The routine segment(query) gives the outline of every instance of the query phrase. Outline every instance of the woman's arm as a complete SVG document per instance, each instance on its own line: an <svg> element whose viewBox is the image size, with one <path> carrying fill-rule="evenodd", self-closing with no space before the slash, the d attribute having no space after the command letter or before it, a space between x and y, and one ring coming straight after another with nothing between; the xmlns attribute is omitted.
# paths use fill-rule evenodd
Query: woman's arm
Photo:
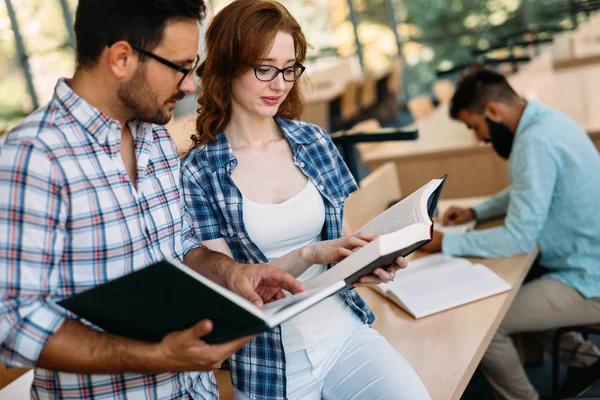
<svg viewBox="0 0 600 400"><path fill-rule="evenodd" d="M201 243L209 249L214 251L219 252L233 258L232 252L228 244L224 238L217 238L219 239L207 240L206 240Z"/></svg>
<svg viewBox="0 0 600 400"><path fill-rule="evenodd" d="M292 251L269 263L274 266L289 273L294 277L298 277L314 264L326 264L339 261L352 253L355 248L362 247L376 237L373 235L361 234L353 236L347 236L334 240L330 240L312 243ZM203 243L208 249L219 252L233 258L232 251L224 238L204 241Z"/></svg>

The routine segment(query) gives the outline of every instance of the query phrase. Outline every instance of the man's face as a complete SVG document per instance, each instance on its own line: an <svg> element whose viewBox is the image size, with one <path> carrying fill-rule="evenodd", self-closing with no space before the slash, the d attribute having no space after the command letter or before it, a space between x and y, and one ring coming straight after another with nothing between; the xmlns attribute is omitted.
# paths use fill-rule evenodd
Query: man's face
<svg viewBox="0 0 600 400"><path fill-rule="evenodd" d="M458 118L470 129L474 132L478 139L487 143L491 143L494 149L499 156L505 159L508 159L511 153L514 139L514 133L502 122L496 122L484 115L479 115L466 110L461 110L458 115Z"/></svg>
<svg viewBox="0 0 600 400"><path fill-rule="evenodd" d="M180 72L146 56L144 63L139 63L137 68L129 80L123 82L117 90L117 96L120 101L134 117L143 121L164 125L171 119L172 113L177 101L183 99L186 93L195 92L195 84L193 74L184 79L178 87L178 85L184 75ZM190 68L197 54L198 49L199 31L197 21L191 19L168 22L165 28L162 41L153 49L147 49L156 55L185 68Z"/></svg>
<svg viewBox="0 0 600 400"><path fill-rule="evenodd" d="M489 142L491 139L489 131L489 127L484 115L480 115L463 109L459 111L458 115L458 119L466 125L469 129L473 131L476 136L480 141Z"/></svg>

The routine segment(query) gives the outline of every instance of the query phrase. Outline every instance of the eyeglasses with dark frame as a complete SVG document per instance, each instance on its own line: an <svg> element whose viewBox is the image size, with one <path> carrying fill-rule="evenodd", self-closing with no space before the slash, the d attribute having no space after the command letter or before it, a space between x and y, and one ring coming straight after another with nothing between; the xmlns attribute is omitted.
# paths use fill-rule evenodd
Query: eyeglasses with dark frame
<svg viewBox="0 0 600 400"><path fill-rule="evenodd" d="M294 64L296 65L291 66L281 69L275 66L263 64L257 66L253 68L256 78L261 81L266 82L271 81L275 79L280 72L285 82L294 82L298 80L302 75L305 69L303 65L299 63Z"/></svg>
<svg viewBox="0 0 600 400"><path fill-rule="evenodd" d="M191 68L186 68L181 66L161 57L134 44L130 44L132 48L140 53L152 58L161 63L184 74L182 78L179 82L177 86L179 88L185 79L189 76L194 73L198 66L200 62L200 58L197 54L192 64Z"/></svg>

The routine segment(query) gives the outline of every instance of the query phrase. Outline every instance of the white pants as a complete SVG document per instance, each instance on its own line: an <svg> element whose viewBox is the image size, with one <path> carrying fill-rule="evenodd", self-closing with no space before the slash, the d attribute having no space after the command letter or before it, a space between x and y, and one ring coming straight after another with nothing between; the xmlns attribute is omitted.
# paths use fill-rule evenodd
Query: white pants
<svg viewBox="0 0 600 400"><path fill-rule="evenodd" d="M336 335L308 349L286 354L287 399L292 400L378 400L429 400L430 398L420 379L405 359L375 330L364 324L359 324L353 330L342 337ZM234 388L235 400L246 400L250 398Z"/></svg>

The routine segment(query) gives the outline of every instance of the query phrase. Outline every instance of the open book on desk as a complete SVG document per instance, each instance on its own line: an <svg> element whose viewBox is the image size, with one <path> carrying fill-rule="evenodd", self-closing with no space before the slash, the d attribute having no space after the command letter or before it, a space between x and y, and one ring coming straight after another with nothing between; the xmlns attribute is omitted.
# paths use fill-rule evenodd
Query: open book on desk
<svg viewBox="0 0 600 400"><path fill-rule="evenodd" d="M438 231L445 234L461 233L465 233L475 228L477 222L476 220L472 220L467 222L453 225L448 225L448 226L437 223L434 226L434 230Z"/></svg>
<svg viewBox="0 0 600 400"><path fill-rule="evenodd" d="M202 339L209 343L221 343L273 328L322 300L344 289L343 281L324 287L318 287L266 304L260 309L247 300L181 264L168 261L160 261L144 268L102 284L58 302L59 305L108 332L137 340L153 342L159 341L168 333L189 328L203 319L211 319L214 330Z"/></svg>
<svg viewBox="0 0 600 400"><path fill-rule="evenodd" d="M371 274L376 268L390 266L398 256L406 256L429 242L432 238L433 226L432 218L447 176L438 179L434 179L419 189L379 215L362 227L360 231L381 235L331 268L314 278L304 283L305 288L312 288L331 285L341 280L345 281L347 289L363 276Z"/></svg>
<svg viewBox="0 0 600 400"><path fill-rule="evenodd" d="M483 265L470 263L467 259L438 254L413 260L406 269L398 271L394 281L386 284L380 284L374 288L417 319L484 298L511 290L511 286L491 270Z"/></svg>

